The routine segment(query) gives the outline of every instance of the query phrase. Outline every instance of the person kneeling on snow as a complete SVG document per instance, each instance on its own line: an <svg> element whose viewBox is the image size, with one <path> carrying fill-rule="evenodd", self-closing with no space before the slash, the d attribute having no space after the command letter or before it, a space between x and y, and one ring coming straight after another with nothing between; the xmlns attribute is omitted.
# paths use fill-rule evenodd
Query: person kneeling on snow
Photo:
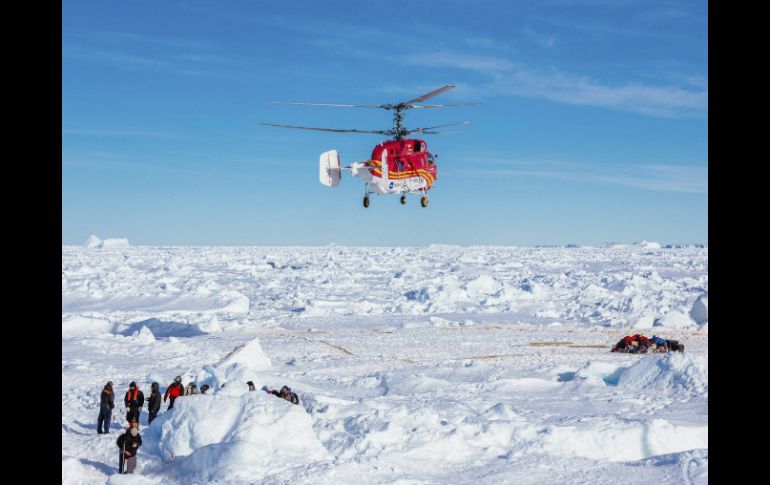
<svg viewBox="0 0 770 485"><path fill-rule="evenodd" d="M265 385L262 389L266 392L282 398L294 404L299 404L299 400L297 394L293 392L288 386L283 386L280 391L270 390Z"/></svg>
<svg viewBox="0 0 770 485"><path fill-rule="evenodd" d="M131 427L125 433L120 435L117 440L117 445L121 451L119 462L120 470L119 468L120 473L133 474L137 463L136 456L138 449L142 444L142 440L137 428ZM126 469L124 472L124 464Z"/></svg>
<svg viewBox="0 0 770 485"><path fill-rule="evenodd" d="M661 338L653 335L651 342L655 345L658 352L664 352L675 351L684 352L684 345L675 340Z"/></svg>
<svg viewBox="0 0 770 485"><path fill-rule="evenodd" d="M198 393L196 385L193 381L186 386L185 391L185 395L189 395L196 394Z"/></svg>
<svg viewBox="0 0 770 485"><path fill-rule="evenodd" d="M647 353L648 350L652 343L648 338L640 334L636 334L632 336L627 336L620 340L616 345L612 347L611 352L638 353Z"/></svg>

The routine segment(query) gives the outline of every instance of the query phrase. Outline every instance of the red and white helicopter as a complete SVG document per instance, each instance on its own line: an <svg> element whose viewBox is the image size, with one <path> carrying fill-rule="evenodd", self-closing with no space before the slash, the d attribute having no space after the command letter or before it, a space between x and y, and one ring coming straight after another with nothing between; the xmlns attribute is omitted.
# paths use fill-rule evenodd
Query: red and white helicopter
<svg viewBox="0 0 770 485"><path fill-rule="evenodd" d="M327 186L336 187L340 182L342 169L349 170L352 176L361 178L365 184L364 207L369 207L369 194L382 195L401 194L400 203L406 205L406 194L410 193L421 194L421 206L428 207L428 193L437 177L437 157L430 153L426 143L420 139L405 138L412 134L428 134L449 133L434 130L442 127L471 124L467 121L407 130L403 125L403 111L409 109L435 108L478 105L478 103L470 104L411 104L422 102L455 87L452 83L411 100L396 104L369 105L283 102L270 102L277 104L367 108L378 108L394 111L394 127L389 130L365 130L320 128L260 123L266 126L331 132L377 134L390 136L394 139L384 141L375 146L369 160L340 167L340 156L335 149L321 153L319 178L321 183Z"/></svg>

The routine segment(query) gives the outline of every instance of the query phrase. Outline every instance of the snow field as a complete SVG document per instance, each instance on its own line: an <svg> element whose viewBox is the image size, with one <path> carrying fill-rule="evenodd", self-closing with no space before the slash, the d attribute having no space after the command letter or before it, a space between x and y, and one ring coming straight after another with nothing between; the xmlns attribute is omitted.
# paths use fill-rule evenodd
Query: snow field
<svg viewBox="0 0 770 485"><path fill-rule="evenodd" d="M707 300L707 250L700 248L449 248L132 248L93 251L85 248L63 248L62 371L62 475L64 483L306 483L616 483L620 475L625 483L708 483L708 325L694 308ZM148 426L146 409L141 418L143 440L136 477L115 476L117 432L126 429L121 399L133 379L148 397L151 381L160 382L162 392L178 373L184 381L210 384L208 395L184 396ZM610 347L644 317L652 324L643 331L685 342L687 353L638 355L609 353ZM109 436L95 435L99 391L108 378L116 383L115 423ZM300 395L300 407L273 396L247 390L246 380L274 388L287 384ZM236 311L220 302L236 291L250 302ZM664 316L678 311L692 321L665 327ZM170 298L156 283L160 280L179 291Z"/></svg>

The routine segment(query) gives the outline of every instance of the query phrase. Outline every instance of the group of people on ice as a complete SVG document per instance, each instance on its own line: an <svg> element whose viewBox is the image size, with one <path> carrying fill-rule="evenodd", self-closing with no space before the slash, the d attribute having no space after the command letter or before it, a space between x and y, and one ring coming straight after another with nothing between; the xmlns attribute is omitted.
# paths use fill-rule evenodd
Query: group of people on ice
<svg viewBox="0 0 770 485"><path fill-rule="evenodd" d="M145 402L148 402L148 425L156 418L161 406L161 394L158 382L151 383L151 396L147 398L132 380L124 397L124 403L126 411L126 420L129 425L125 433L119 435L117 445L120 449L119 472L130 474L134 472L136 465L136 456L138 449L142 444L142 439L139 433L139 418ZM114 395L113 382L108 380L101 392L100 399L100 410L97 422L97 434L109 434L110 424L114 407ZM174 380L167 388L162 400L163 402L170 401L167 410L172 409L177 398L186 395L199 394L195 382L190 382L187 386L183 386L181 376L176 376ZM287 386L283 386L278 392L263 385L262 390L266 392L282 398L294 404L299 405L299 397ZM200 389L200 394L205 394L210 386L203 384ZM256 391L256 387L252 381L248 381L249 391Z"/></svg>
<svg viewBox="0 0 770 485"><path fill-rule="evenodd" d="M684 345L675 340L667 339L653 335L652 339L640 334L636 334L623 337L619 342L612 347L611 352L634 353L663 352L677 351L684 352Z"/></svg>

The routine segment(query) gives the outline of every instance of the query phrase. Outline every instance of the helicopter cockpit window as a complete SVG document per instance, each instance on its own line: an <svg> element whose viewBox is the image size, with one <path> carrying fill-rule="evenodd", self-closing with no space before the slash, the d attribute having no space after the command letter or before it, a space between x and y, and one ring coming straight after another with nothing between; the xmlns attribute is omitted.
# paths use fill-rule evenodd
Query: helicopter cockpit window
<svg viewBox="0 0 770 485"><path fill-rule="evenodd" d="M419 141L415 141L414 146L414 152L418 152L422 150L421 149L422 143Z"/></svg>
<svg viewBox="0 0 770 485"><path fill-rule="evenodd" d="M430 165L433 165L435 162L433 154L429 154L428 159L429 160L427 160Z"/></svg>

